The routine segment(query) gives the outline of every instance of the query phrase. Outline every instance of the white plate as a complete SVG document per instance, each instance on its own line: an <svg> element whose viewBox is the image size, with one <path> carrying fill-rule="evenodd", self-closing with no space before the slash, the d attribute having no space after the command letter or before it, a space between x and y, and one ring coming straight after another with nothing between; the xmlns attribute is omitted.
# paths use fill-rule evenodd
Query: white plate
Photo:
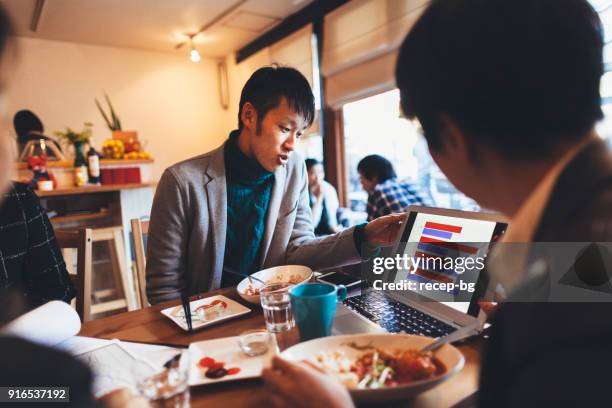
<svg viewBox="0 0 612 408"><path fill-rule="evenodd" d="M222 295L217 295L206 298L197 300L190 302L190 306L192 315L192 326L194 330L204 327L226 320L231 319L250 312L250 309ZM196 309L201 306L211 304L214 300L219 300L226 303L227 307L224 312L217 316L206 318L196 312ZM185 319L182 304L162 310L161 312L175 323L182 329L186 331L188 330L187 324Z"/></svg>
<svg viewBox="0 0 612 408"><path fill-rule="evenodd" d="M354 343L361 346L370 344L376 347L389 352L411 349L419 349L434 340L427 337L402 334L361 334L357 335L329 336L297 344L285 350L281 355L286 358L295 361L310 360L314 362L320 353L341 350L352 360L363 352L350 347L347 343ZM354 399L360 402L387 401L409 398L428 390L449 379L464 367L464 358L461 352L451 345L445 345L436 352L435 356L445 364L447 370L444 374L430 379L397 386L377 389L351 389L350 392Z"/></svg>
<svg viewBox="0 0 612 408"><path fill-rule="evenodd" d="M189 383L191 386L205 384L239 380L243 379L260 377L262 369L268 365L270 360L275 353L272 348L265 354L258 356L250 357L243 353L240 348L238 342L239 336L211 340L192 343L189 348L191 364ZM203 357L208 357L212 358L216 361L221 361L225 363L224 367L227 369L235 367L240 368L240 372L232 375L227 375L218 379L211 379L205 376L206 369L200 367L199 362Z"/></svg>
<svg viewBox="0 0 612 408"><path fill-rule="evenodd" d="M313 270L305 266L297 265L285 265L270 268L257 272L251 275L267 283L280 282L289 282L292 275L298 275L301 279L299 283L307 282L313 277ZM250 284L249 279L245 278L238 284L237 288L238 294L245 300L250 303L260 305L260 295L248 295L244 293ZM261 287L263 284L253 279L253 287Z"/></svg>

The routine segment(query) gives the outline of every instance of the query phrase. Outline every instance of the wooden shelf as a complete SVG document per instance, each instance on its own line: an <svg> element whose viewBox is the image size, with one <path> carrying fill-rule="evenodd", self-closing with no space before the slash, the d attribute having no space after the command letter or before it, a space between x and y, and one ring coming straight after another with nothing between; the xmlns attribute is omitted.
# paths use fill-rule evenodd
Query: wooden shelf
<svg viewBox="0 0 612 408"><path fill-rule="evenodd" d="M91 186L77 187L47 191L43 191L35 190L35 192L40 198L62 196L89 194L109 192L143 188L153 187L157 184L153 182L146 183L120 184L113 184L97 186Z"/></svg>
<svg viewBox="0 0 612 408"><path fill-rule="evenodd" d="M102 159L100 162L101 167L111 165L126 165L143 164L147 164L154 163L154 159Z"/></svg>
<svg viewBox="0 0 612 408"><path fill-rule="evenodd" d="M63 216L57 216L50 219L51 223L59 223L76 222L89 221L97 219L102 219L107 217L112 214L107 211L101 211L99 212L93 213L79 214Z"/></svg>
<svg viewBox="0 0 612 408"><path fill-rule="evenodd" d="M127 166L134 165L149 164L154 163L154 159L104 159L100 160L100 167L123 165ZM47 167L52 169L55 168L73 168L73 161L47 161ZM29 165L25 162L19 162L15 164L15 170L27 170Z"/></svg>

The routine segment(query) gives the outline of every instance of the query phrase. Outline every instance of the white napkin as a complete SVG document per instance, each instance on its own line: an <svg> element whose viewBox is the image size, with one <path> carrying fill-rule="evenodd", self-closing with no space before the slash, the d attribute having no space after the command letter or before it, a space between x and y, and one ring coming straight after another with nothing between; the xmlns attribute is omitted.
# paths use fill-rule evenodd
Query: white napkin
<svg viewBox="0 0 612 408"><path fill-rule="evenodd" d="M23 338L42 345L53 346L75 335L79 332L81 326L81 322L79 317L75 310L70 307L67 303L60 301L51 301L19 317L6 325L0 332L3 335L11 335Z"/></svg>

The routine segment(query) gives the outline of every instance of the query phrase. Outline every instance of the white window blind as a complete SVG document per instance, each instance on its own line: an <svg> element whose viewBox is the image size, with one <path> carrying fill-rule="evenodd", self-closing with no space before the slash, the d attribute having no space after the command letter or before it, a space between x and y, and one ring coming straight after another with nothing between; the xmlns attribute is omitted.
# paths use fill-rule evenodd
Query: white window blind
<svg viewBox="0 0 612 408"><path fill-rule="evenodd" d="M324 17L324 39L322 59L322 73L326 78L326 102L333 107L337 107L346 102L394 88L394 68L397 51L406 35L425 9L430 0L353 0Z"/></svg>
<svg viewBox="0 0 612 408"><path fill-rule="evenodd" d="M312 40L312 25L309 24L285 38L269 47L270 62L293 67L300 71L306 78L312 86L313 82Z"/></svg>

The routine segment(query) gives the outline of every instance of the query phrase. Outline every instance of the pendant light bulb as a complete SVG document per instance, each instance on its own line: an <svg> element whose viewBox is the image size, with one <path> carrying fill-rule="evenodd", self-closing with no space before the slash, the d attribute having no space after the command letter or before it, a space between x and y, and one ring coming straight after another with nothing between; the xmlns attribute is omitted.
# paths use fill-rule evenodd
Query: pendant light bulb
<svg viewBox="0 0 612 408"><path fill-rule="evenodd" d="M200 53L198 51L195 47L192 39L190 39L190 60L195 63L199 62L201 59Z"/></svg>

